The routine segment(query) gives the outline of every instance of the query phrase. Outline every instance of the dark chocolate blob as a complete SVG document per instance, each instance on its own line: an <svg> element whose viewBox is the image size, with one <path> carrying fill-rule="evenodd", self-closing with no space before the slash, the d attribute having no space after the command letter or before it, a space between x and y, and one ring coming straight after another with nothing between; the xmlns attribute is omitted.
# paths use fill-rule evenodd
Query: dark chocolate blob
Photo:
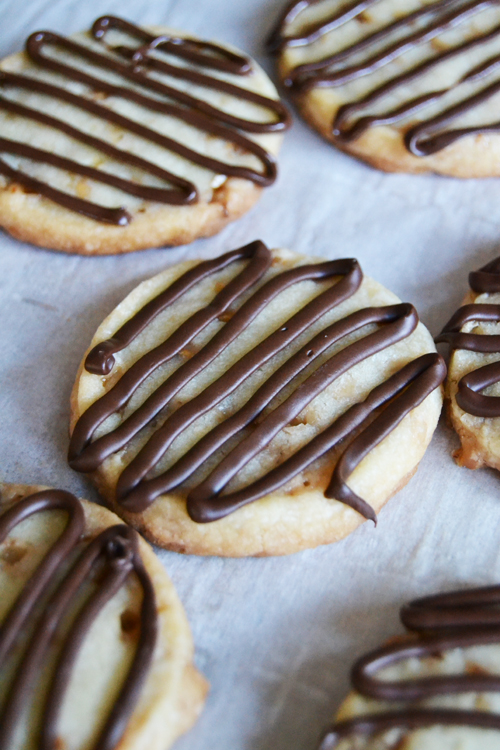
<svg viewBox="0 0 500 750"><path fill-rule="evenodd" d="M142 512L161 495L179 488L187 498L187 512L196 523L213 522L282 486L342 441L342 452L325 495L352 506L365 517L376 521L373 509L346 485L347 479L366 454L397 426L402 419L444 380L446 369L438 354L425 355L408 364L301 449L261 477L235 492L230 489L230 481L286 427L315 397L354 365L410 335L419 323L415 309L408 304L363 308L320 330L273 372L238 410L227 416L162 473L156 468L178 436L197 419L214 408L270 360L307 331L327 313L356 293L363 279L357 260L344 259L299 266L274 275L258 285L271 263L271 255L263 243L258 241L213 260L202 262L192 268L138 312L108 340L97 344L88 355L85 366L90 373L107 374L113 370L114 354L128 345L156 316L203 279L237 261L247 260L247 266L215 296L210 304L187 319L168 339L141 357L102 397L92 404L79 418L70 441L69 460L71 467L82 472L96 471L106 458L120 450L153 420L163 413L162 422L122 472L117 483L117 502L130 512ZM338 279L245 354L199 394L176 408L167 410L180 390L216 359L281 292L305 280L319 282ZM178 367L160 386L116 428L94 439L95 430L109 417L124 407L149 375L184 350L200 331L217 318L224 324L203 347ZM370 325L376 328L329 357L312 372L308 368L335 344ZM211 464L211 473L193 486L195 473ZM296 377L307 377L293 388ZM229 319L223 315L231 305ZM284 388L292 391L283 399Z"/></svg>
<svg viewBox="0 0 500 750"><path fill-rule="evenodd" d="M48 31L35 32L26 41L26 52L36 66L63 76L70 85L63 87L22 74L0 71L0 88L6 91L11 87L46 95L49 100L65 102L102 120L112 123L192 162L220 174L247 179L262 187L271 184L276 179L276 163L272 155L244 134L283 131L290 125L290 118L284 104L195 69L191 65L244 77L253 73L248 60L215 44L174 37L157 37L130 23L112 16L104 16L95 22L92 29L93 37L104 44L107 30L118 28L137 40L138 47L106 47L106 54ZM1 94L0 108L57 130L115 160L133 166L164 181L170 187L160 188L141 184L22 142L0 138L0 151L46 164L111 186L141 199L174 205L189 205L199 200L195 184L150 162L87 133L56 117L20 104ZM149 110L173 117L207 134L224 140L244 153L253 154L261 163L261 170L230 164L201 154L171 138L94 100L95 93L131 101ZM0 160L0 173L30 190L49 198L60 205L98 221L126 226L132 218L123 207L107 208L57 189ZM160 72L173 78L226 93L240 100L256 103L272 115L268 121L254 121L235 117L194 96L162 82L149 72ZM123 80L122 84L110 83L50 55L50 49L64 50L102 70L118 74ZM187 62L188 66L178 66L150 55L163 51ZM89 86L91 95L71 93L70 86L74 80Z"/></svg>
<svg viewBox="0 0 500 750"><path fill-rule="evenodd" d="M377 678L377 674L380 670L404 660L431 657L455 648L467 648L472 646L498 644L500 640L500 585L436 595L416 600L403 607L400 612L401 622L416 635L402 642L380 648L360 658L353 667L351 677L353 688L365 697L390 702L416 701L438 695L448 695L472 692L500 692L500 676L470 672L395 681ZM471 727L500 730L500 716L484 711L437 708L416 708L410 706L394 710L383 710L374 714L364 714L336 723L325 732L319 750L334 750L342 740L359 736L370 737L394 728L406 731L438 725Z"/></svg>
<svg viewBox="0 0 500 750"><path fill-rule="evenodd" d="M360 113L377 104L381 98L397 90L402 90L443 62L463 55L500 36L500 25L476 34L473 38L441 51L401 73L397 73L361 97L340 107L332 126L332 135L341 144L357 139L371 126L394 124L406 117L419 113L419 125L406 129L404 141L407 148L414 156L427 156L435 153L467 135L500 131L498 122L454 129L452 125L456 119L484 103L500 91L500 83L495 81L481 88L472 95L466 95L457 103L435 116L425 118L425 108L442 98L450 89L434 90L405 102L396 108L373 115ZM289 74L285 84L298 96L316 87L335 87L370 74L403 56L418 45L431 41L444 32L475 17L481 11L496 5L496 0L472 0L461 4L454 0L440 0L401 17L336 53L298 66ZM353 19L363 20L363 15L375 0L360 0L346 4L319 22L304 28L301 34L291 36L286 33L288 25L309 6L316 4L319 0L293 0L285 9L270 37L268 44L270 50L275 53L288 47L311 44L325 34ZM500 54L469 70L451 89L470 82L479 82L495 71L500 63Z"/></svg>
<svg viewBox="0 0 500 750"><path fill-rule="evenodd" d="M82 505L72 494L58 490L46 490L28 496L0 515L0 542L23 520L43 510L65 510L68 514L68 522L64 530L30 578L2 624L0 632L0 665L6 661L10 649L24 625L35 618L36 626L25 648L19 667L13 677L6 699L0 710L0 748L8 748L32 694L33 687L48 652L55 640L61 637L60 626L67 613L74 610L79 590L86 581L98 580L97 588L81 608L68 632L63 638L55 670L48 686L43 713L43 722L37 746L44 750L52 750L57 744L58 719L75 659L90 627L105 604L125 583L130 574L135 573L143 593L140 617L140 634L131 666L93 750L114 750L122 737L138 699L150 666L157 635L157 615L154 589L139 554L137 532L122 524L107 528L90 542L70 563L80 545L85 523ZM54 591L54 577L61 565L70 567Z"/></svg>
<svg viewBox="0 0 500 750"><path fill-rule="evenodd" d="M468 304L461 307L450 319L436 339L436 343L447 343L452 350L466 350L478 353L500 353L500 335L489 335L461 332L461 328L468 322L485 322L500 323L500 304ZM486 396L481 393L483 389L500 381L500 361L490 363L471 372L462 377L458 384L458 390L455 397L458 405L466 412L478 417L491 418L500 416L500 398L493 396ZM477 271L469 274L469 283L472 290L479 294L495 293L500 291L500 258L496 258Z"/></svg>

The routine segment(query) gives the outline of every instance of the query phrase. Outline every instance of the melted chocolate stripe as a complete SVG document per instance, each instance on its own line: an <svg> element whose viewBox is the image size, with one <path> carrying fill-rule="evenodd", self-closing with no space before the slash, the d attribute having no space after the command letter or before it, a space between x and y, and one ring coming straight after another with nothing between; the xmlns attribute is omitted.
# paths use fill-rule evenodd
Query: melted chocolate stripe
<svg viewBox="0 0 500 750"><path fill-rule="evenodd" d="M398 711L388 711L381 714L368 714L352 719L336 723L332 729L328 730L322 739L319 750L335 750L343 739L358 735L370 737L394 728L400 728L404 730L418 729L436 726L465 727L500 730L500 717L494 714L481 711L456 710L444 709L410 709L404 712Z"/></svg>
<svg viewBox="0 0 500 750"><path fill-rule="evenodd" d="M156 639L157 626L154 590L139 555L137 534L129 527L118 525L106 529L86 547L45 605L36 628L24 654L0 714L0 747L7 747L30 699L35 679L65 615L70 610L82 586L94 572L97 565L104 565L105 577L100 579L98 589L85 604L65 638L55 671L48 689L39 744L41 750L51 750L57 743L57 720L71 674L72 667L89 627L104 605L121 587L130 573L135 572L139 579L143 593L139 642L131 665L116 701L97 742L93 745L93 750L113 750L121 738L137 701L150 664ZM20 609L28 591L30 612L46 590L51 576L75 548L84 526L83 510L78 500L68 493L51 490L35 494L22 501L0 517L1 539L24 518L42 510L61 509L70 511L70 523L30 580L2 626L2 632L12 612ZM32 583L40 574L50 557L57 558L53 567L45 576L45 589L34 590ZM67 537L70 527L72 538Z"/></svg>
<svg viewBox="0 0 500 750"><path fill-rule="evenodd" d="M409 630L424 634L428 631L447 630L475 626L500 626L500 585L486 587L456 591L416 599L403 606L400 611L400 619L404 626Z"/></svg>
<svg viewBox="0 0 500 750"><path fill-rule="evenodd" d="M31 686L53 640L58 627L71 606L73 598L92 572L106 546L116 535L116 527L108 529L91 543L80 557L76 566L69 573L45 607L43 615L23 657L20 667L16 673L1 715L0 730L0 748L8 747L10 738L15 730L21 715L23 706L30 698ZM45 708L43 713L44 723L41 746L45 748L53 748L55 743L47 744L44 734L56 735L57 717L50 715ZM60 707L64 697L64 690L54 692L54 684L61 669L57 664L54 678L48 690L54 704ZM97 607L96 612L100 610L107 599L107 581L103 580L95 597L97 602L104 595L101 605ZM121 572L128 575L132 567L129 555L125 565L121 566ZM68 638L77 651L82 639L76 641L71 631ZM124 575L120 576L116 589L123 583ZM64 676L69 679L71 666L68 664L68 674Z"/></svg>
<svg viewBox="0 0 500 750"><path fill-rule="evenodd" d="M134 60L135 50L130 61L124 62L117 58L101 54L90 48L66 38L50 32L37 32L29 37L26 46L27 52L33 61L58 72L66 74L99 90L104 84L108 92L121 88L78 70L53 58L43 55L42 50L44 46L55 46L91 62L98 67L116 73L135 84L187 106L190 110L158 100L152 100L163 105L163 111L195 125L206 124L212 120L222 123L233 125L245 131L262 133L285 129L288 123L288 116L283 104L278 108L273 105L274 100L261 97L260 104L273 110L281 119L267 123L256 122L246 119L236 118L206 102L146 75L145 67L150 61L144 48L139 48L138 61ZM139 101L136 97L150 102L150 98L131 89L125 89L125 93L121 91L121 95L133 101ZM247 102L252 98L252 91L249 99L246 89L235 87L232 94ZM186 79L204 86L205 81L194 71L188 71ZM212 77L210 87L222 91L227 91L224 82ZM178 78L181 78L182 69L178 68ZM155 48L161 50L161 41Z"/></svg>
<svg viewBox="0 0 500 750"><path fill-rule="evenodd" d="M235 75L249 75L252 71L251 63L247 58L215 43L179 37L172 37L162 43L162 48L172 55L204 67ZM154 43L158 39L154 35L126 20L115 16L107 15L97 18L92 27L91 32L96 40L103 40L105 35L109 30L116 29L122 30L130 36L134 36L146 44Z"/></svg>
<svg viewBox="0 0 500 750"><path fill-rule="evenodd" d="M434 135L437 130L448 125L459 116L468 112L476 106L485 102L500 91L500 81L491 84L472 96L447 109L439 115L424 122L408 131L405 136L405 144L410 152L417 156L424 156L433 154L443 149L457 140L467 135L500 131L500 123L457 129Z"/></svg>
<svg viewBox="0 0 500 750"><path fill-rule="evenodd" d="M144 482L135 490L138 484L162 457L175 439L180 434L200 416L206 413L231 393L251 375L305 331L325 313L353 294L361 282L362 274L356 261L350 259L298 267L284 273L269 282L274 288L271 298L264 286L247 304L252 313L261 295L265 304L258 306L263 310L270 300L292 284L305 280L320 280L343 273L345 277L314 299L234 364L229 370L197 396L176 410L173 414L151 438L142 450L124 470L117 484L117 495L126 507L143 507L153 501L147 490L149 483ZM242 329L235 315L235 333L241 333Z"/></svg>
<svg viewBox="0 0 500 750"><path fill-rule="evenodd" d="M139 68L144 66L146 70L155 70L175 78L189 81L197 85L222 91L235 97L249 101L276 113L278 119L274 122L253 122L232 115L224 110L220 110L201 100L169 87L169 97L176 99L184 104L188 104L208 115L213 116L234 127L240 128L248 132L258 133L277 132L285 130L290 124L290 117L284 105L278 100L274 100L247 89L242 88L220 79L215 79L197 72L184 68L177 67L156 58L147 57L147 52L151 50L151 46L146 47L143 52L123 46L111 47L113 52L135 62ZM163 43L155 43L154 49L163 49Z"/></svg>
<svg viewBox="0 0 500 750"><path fill-rule="evenodd" d="M222 314L230 304L234 302L237 296L254 284L266 272L272 260L268 249L262 241L257 240L214 259L202 262L186 272L165 290L149 302L114 334L112 338L97 344L88 354L85 361L85 368L89 373L106 375L110 373L114 365L114 354L126 348L155 318L195 285L212 274L223 269L237 260L250 259L250 263L246 269L245 279L236 284L236 290L218 297L224 306L220 308L216 315ZM209 307L214 308L214 301ZM233 290L234 284L228 287ZM233 292L236 297L232 297Z"/></svg>
<svg viewBox="0 0 500 750"><path fill-rule="evenodd" d="M392 124L404 117L419 111L428 104L432 103L447 93L447 89L432 91L410 100L392 110L378 116L374 115L363 116L349 127L343 127L345 123L357 113L399 87L407 85L443 62L454 58L500 35L500 25L484 36L476 38L443 52L428 60L424 61L411 70L395 76L371 91L357 101L340 107L335 118L333 128L333 134L345 141L353 140L359 136L368 128L377 125Z"/></svg>
<svg viewBox="0 0 500 750"><path fill-rule="evenodd" d="M13 169L0 158L0 174L23 186L28 190L45 196L59 205L101 222L115 224L122 226L127 225L131 219L130 214L123 208L107 208L85 200L70 195L34 178L18 169Z"/></svg>
<svg viewBox="0 0 500 750"><path fill-rule="evenodd" d="M296 67L291 77L292 85L300 87L307 81L303 80L307 74L315 73L314 79L326 84L328 82L339 85L347 79L337 80L333 72L331 80L329 74L322 74L323 70L341 62L349 57L370 47L394 33L426 16L436 17L436 10L444 10L455 4L455 0L442 0L433 6L426 6L405 16L362 39L358 42L326 58ZM405 52L410 44L428 41L426 35L431 33L430 39L440 32L441 26L446 27L446 23L439 20L429 28L425 27L419 31L406 35L400 40L390 44L386 48L370 57L367 62L345 69L348 76L355 78L377 69L380 65L393 60ZM451 22L462 14L463 9L447 14L446 18ZM495 0L482 0L490 3Z"/></svg>
<svg viewBox="0 0 500 750"><path fill-rule="evenodd" d="M137 388L150 374L182 351L206 326L225 313L228 307L260 279L269 266L270 258L268 250L262 243L256 242L214 260L199 264L178 279L160 295L152 300L119 330L112 339L98 343L86 358L86 370L100 374L102 366L109 367L113 352L119 351L131 341L159 314L200 281L235 261L248 257L252 259L249 265L220 291L207 307L200 310L189 318L161 344L147 353L129 368L115 386L89 408L77 423L70 442L69 453L70 465L78 470L90 471L96 466L87 463L87 457L84 452L95 430L106 418L126 404ZM93 454L106 444L105 435L95 447L91 446L88 453ZM220 351L216 345L204 365L205 367ZM110 451L96 454L97 466ZM226 346L236 337L238 331L234 331L227 339ZM187 362L184 368L190 368Z"/></svg>
<svg viewBox="0 0 500 750"><path fill-rule="evenodd" d="M291 120L285 107L279 102L194 70L178 68L148 55L152 49L160 49L200 65L236 75L247 75L251 70L246 59L216 45L179 39L158 39L137 27L114 17L103 17L94 23L93 32L96 39L102 39L107 28L119 28L147 42L146 46L132 52L131 61L123 62L116 56L106 55L50 32L38 32L30 36L26 44L26 52L36 64L65 77L70 81L80 81L95 91L131 101L150 110L174 117L203 132L217 137L257 158L262 166L262 171L243 166L233 165L204 155L87 97L73 94L68 90L28 76L0 72L0 86L11 85L44 94L77 107L97 117L118 125L200 166L220 174L249 180L260 186L270 185L276 179L276 162L271 154L240 131L263 133L287 129ZM3 139L0 147L3 151L50 164L71 173L80 174L146 200L181 205L193 203L198 197L195 185L159 167L78 130L68 123L1 97L0 106L18 115L57 129L115 159L136 166L173 184L178 189L162 189L140 185L131 180L123 180L106 172L24 144ZM233 116L199 99L148 76L145 70L150 67L160 69L163 65L163 71L176 78L221 91L266 108L275 118L268 122L257 122ZM69 209L99 221L122 225L128 224L131 218L124 208L110 208L80 199L34 178L0 160L0 173L7 177ZM118 74L133 84L180 103L175 104L126 86L112 84L42 53L45 46L61 48L101 68Z"/></svg>
<svg viewBox="0 0 500 750"><path fill-rule="evenodd" d="M319 86L340 86L361 76L369 75L419 45L433 39L442 32L462 23L479 12L495 5L497 0L473 0L457 8L455 0L443 0L413 12L393 22L334 54L313 62L300 65L291 71L286 82L300 94ZM332 129L333 136L344 142L355 140L371 127L392 124L421 110L454 88L467 81L478 81L493 73L498 67L500 56L494 56L472 69L459 81L448 89L433 91L377 115L368 114L348 124L349 120L357 113L393 91L404 88L442 62L460 55L493 39L500 33L498 26L465 42L432 57L395 76L360 98L342 105L336 114ZM494 82L472 96L468 96L439 115L427 119L405 134L405 147L415 156L428 156L440 151L460 139L469 135L500 131L500 123L484 124L464 128L446 129L452 122L497 94L500 84ZM405 26L409 29L402 38L388 44L381 50L370 53L370 49ZM365 50L368 54L361 62L348 65L349 58ZM428 16L429 20L424 27L412 32L413 23ZM332 17L323 22L321 34L328 32L328 22L336 17L334 12ZM286 28L287 18L286 12L282 20L282 28ZM287 46L281 31L282 46ZM304 0L302 7L312 4ZM306 37L301 43L309 43ZM344 60L348 64L342 67Z"/></svg>
<svg viewBox="0 0 500 750"><path fill-rule="evenodd" d="M408 645L388 646L377 650L360 659L354 666L351 677L353 686L361 694L379 700L394 701L423 699L434 695L451 694L467 692L500 691L500 677L489 675L480 675L474 674L435 676L422 678L410 678L404 681L378 679L376 675L378 671L408 659L425 658L449 650L473 646L498 644L499 638L498 626L488 629L481 627L474 636L467 632L447 636L442 633L434 636L426 636L425 641L410 642Z"/></svg>
<svg viewBox="0 0 500 750"><path fill-rule="evenodd" d="M95 750L113 750L125 731L130 715L138 699L151 662L157 635L156 604L153 586L138 555L138 537L129 526L120 525L111 528L108 535L104 532L98 537L100 552L108 557L109 569L96 594L90 599L77 618L62 649L44 709L44 724L41 740L41 750L52 750L57 742L57 722L63 698L69 682L71 670L88 630L103 607L118 591L132 571L136 573L143 591L143 601L140 614L141 632L133 662L117 699L95 746Z"/></svg>
<svg viewBox="0 0 500 750"><path fill-rule="evenodd" d="M460 307L444 327L442 332L434 339L438 343L448 343L454 349L464 349L475 352L488 353L500 352L500 335L491 335L468 333L463 333L459 330L468 322L500 322L500 304L468 304Z"/></svg>
<svg viewBox="0 0 500 750"><path fill-rule="evenodd" d="M3 663L19 631L23 626L46 591L52 577L61 561L77 543L84 528L84 517L82 507L78 500L71 494L60 490L51 490L36 493L21 501L0 516L0 543L2 543L15 526L35 513L50 509L57 509L66 511L69 517L67 526L42 561L27 583L3 622L0 631L0 664Z"/></svg>
<svg viewBox="0 0 500 750"><path fill-rule="evenodd" d="M442 32L466 20L477 11L477 1L473 0L469 5L447 14L435 22L412 34L389 45L380 52L376 53L367 59L365 63L345 68L337 72L330 73L319 78L322 85L326 84L341 85L375 71L400 57L406 52L410 51L415 45L424 44L432 40ZM429 13L428 8L423 8L414 15L416 19ZM411 21L410 16L397 22L397 28ZM490 5L492 0L486 0L484 5ZM392 32L393 27L388 27Z"/></svg>
<svg viewBox="0 0 500 750"><path fill-rule="evenodd" d="M358 660L354 666L351 675L353 687L364 696L378 700L402 702L424 699L434 695L447 695L474 692L500 691L500 676L469 673L390 681L376 678L379 670L410 658L423 658L456 648L466 648L477 645L491 645L500 643L499 622L500 585L455 592L418 599L402 608L400 615L404 625L418 635L414 640L377 649ZM384 710L375 714L362 714L346 721L338 722L326 731L319 750L334 750L343 739L356 736L372 736L393 728L409 730L439 725L473 727L500 730L500 717L494 713L442 708L414 708L410 705L400 710Z"/></svg>
<svg viewBox="0 0 500 750"><path fill-rule="evenodd" d="M500 335L464 333L460 330L465 324L474 321L500 323L500 304L476 304L463 305L450 319L436 339L436 343L448 343L452 350L462 349L478 353L500 353ZM475 416L486 418L500 417L500 401L498 397L482 395L479 391L500 381L500 362L493 362L470 372L460 379L455 399L458 405L466 412ZM471 288L479 294L494 293L500 289L500 258L497 258L469 276Z"/></svg>
<svg viewBox="0 0 500 750"><path fill-rule="evenodd" d="M353 441L341 456L336 466L330 483L325 493L326 497L334 498L354 507L362 501L347 485L347 479L367 454L395 429L406 415L422 402L434 390L442 383L446 376L446 366L443 359L435 354L428 354L415 360L401 370L398 375L405 378L402 387L408 387L404 392L394 391L395 400L387 406L381 414L377 416L370 426L357 437ZM391 378L387 383L393 387Z"/></svg>
<svg viewBox="0 0 500 750"><path fill-rule="evenodd" d="M322 36L354 18L379 0L354 0L343 9L325 22L321 21L310 25L302 34L293 36L284 36L281 31L282 26L296 18L300 11L319 1L317 0L293 0L285 9L276 26L269 36L267 43L267 47L270 52L276 52L288 46L300 46L314 42Z"/></svg>
<svg viewBox="0 0 500 750"><path fill-rule="evenodd" d="M486 418L500 417L500 399L495 396L486 396L477 392L500 381L500 362L495 362L484 366L473 372L467 374L460 380L456 397L457 404L465 411L475 416Z"/></svg>
<svg viewBox="0 0 500 750"><path fill-rule="evenodd" d="M500 258L496 258L477 271L469 273L469 284L472 290L479 294L500 292Z"/></svg>
<svg viewBox="0 0 500 750"><path fill-rule="evenodd" d="M182 204L194 202L197 198L196 190L191 183L156 165L78 129L64 121L15 102L4 97L0 97L0 108L18 115L26 117L65 133L74 139L92 147L123 163L130 164L177 186L180 190L176 191L150 187L116 177L111 174L27 145L2 138L1 150L49 163L64 169L86 175L98 181L112 185L130 193L146 199ZM79 97L54 86L27 77L0 71L0 86L10 85L39 93L43 93L80 107ZM107 109L93 102L90 108L93 114L107 118ZM125 118L118 119L117 124L125 126Z"/></svg>
<svg viewBox="0 0 500 750"><path fill-rule="evenodd" d="M186 184L186 189L181 194L170 189L144 186L115 176L78 163L72 160L56 156L52 153L16 142L8 139L0 138L0 151L9 152L35 161L53 165L58 168L73 172L90 178L146 200L168 203L184 204L194 202L197 198L196 193L192 191L192 186ZM87 201L81 201L91 206L97 206ZM137 164L142 167L148 163L143 161L143 165ZM119 159L125 162L130 160L126 159ZM168 179L164 173L163 179ZM143 160L137 158L138 162ZM19 170L12 170L20 173ZM64 195L60 190L60 195Z"/></svg>

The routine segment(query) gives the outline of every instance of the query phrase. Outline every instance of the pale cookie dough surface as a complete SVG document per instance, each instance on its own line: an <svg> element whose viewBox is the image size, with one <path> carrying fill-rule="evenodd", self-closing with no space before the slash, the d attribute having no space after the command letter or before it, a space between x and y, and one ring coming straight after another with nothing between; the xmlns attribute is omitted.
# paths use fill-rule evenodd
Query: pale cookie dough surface
<svg viewBox="0 0 500 750"><path fill-rule="evenodd" d="M342 740L335 746L335 750L497 750L500 745L500 732L496 730L470 727L447 727L438 725L411 731L394 728L368 738L359 737ZM442 675L471 673L495 675L500 674L500 645L485 645L440 652L437 657L411 658L381 670L376 674L382 679L398 681ZM401 703L378 701L366 698L353 691L340 707L334 720L343 721L367 714L409 709L436 708L500 713L500 695L495 692L472 692L455 695L438 696L411 702Z"/></svg>
<svg viewBox="0 0 500 750"><path fill-rule="evenodd" d="M207 688L206 682L193 666L193 644L185 613L170 580L148 544L140 539L140 554L155 591L158 615L158 635L151 665L139 699L116 750L166 750L178 736L192 725L200 711ZM59 747L69 750L88 750L94 747L98 732L113 705L119 688L134 654L136 641L132 625L141 603L141 588L132 578L105 605L92 625L78 654L63 703L58 725ZM47 510L35 514L18 524L0 546L0 620L5 616L25 583L64 528L67 517L65 511ZM91 539L120 520L108 510L82 499L85 517L85 538ZM30 750L34 748L35 712L32 707L40 704L43 694L43 682L35 691L21 730L17 733L12 750ZM19 500L46 487L6 484L0 483L0 514ZM0 677L0 696L4 696L14 667L8 662Z"/></svg>
<svg viewBox="0 0 500 750"><path fill-rule="evenodd" d="M473 469L488 466L500 470L500 417L488 418L476 416L465 411L456 403L456 396L459 381L466 375L490 363L500 360L500 354L492 353L480 353L459 349L452 352L450 359L446 384L446 396L448 404L448 414L452 423L460 438L461 447L454 455L460 465ZM460 331L482 335L500 335L500 324L493 322L472 321L465 324ZM470 292L464 300L462 304L500 304L500 294L477 294ZM480 392L487 396L500 396L500 384L494 384Z"/></svg>
<svg viewBox="0 0 500 750"><path fill-rule="evenodd" d="M113 509L153 541L167 548L196 554L237 556L285 554L341 539L363 523L363 517L342 503L324 497L336 459L327 454L279 489L215 522L203 524L192 522L186 511L185 493L180 490L158 498L142 513L125 512L115 501L116 483L123 470L152 433L150 425L126 447L106 459L92 476L102 494ZM410 336L355 365L322 392L254 459L238 473L232 486L244 486L305 444L352 405L364 399L371 390L408 362L435 348L429 332L420 324ZM442 396L438 387L368 454L348 480L349 486L378 512L387 500L405 484L414 472L433 434L441 408ZM127 348L115 356L115 368L108 377L90 374L81 367L73 390L71 428L90 405L100 398L131 364L162 341L199 307L208 303L222 282L234 277L243 267L240 262L204 282L161 315ZM336 320L364 307L396 304L399 298L366 276L361 286L353 296L331 310L279 356L275 356L214 409L198 420L177 440L159 465L160 469L191 445L224 415L230 413L243 404L270 373L317 332ZM210 367L183 389L176 398L175 408L200 391L293 314L340 277L324 282L303 281L281 293ZM104 321L95 334L90 347L110 337L121 325L195 263L187 262L170 268L136 288ZM94 434L101 435L117 426L172 370L168 367L149 378L121 413L108 419ZM285 250L273 250L273 264L263 280L284 269L319 260ZM217 323L193 341L194 351L205 342L222 323ZM350 343L374 329L372 325L348 337ZM327 354L344 347L345 340L327 350Z"/></svg>
<svg viewBox="0 0 500 750"><path fill-rule="evenodd" d="M317 74L327 76L366 66L362 76L340 78L334 83L315 81L309 87L292 89L298 108L309 123L338 147L386 171L433 172L460 177L485 177L500 175L500 135L495 128L489 132L480 132L483 127L497 124L500 118L500 94L496 91L467 111L458 114L430 134L434 135L470 128L472 132L430 155L416 155L405 146L404 135L417 126L468 100L489 86L497 87L500 77L497 64L488 65L481 77L462 82L463 78L489 61L495 61L500 52L500 9L496 3L438 2L434 0L376 0L370 3L349 3L338 0L321 0L304 6L280 28L285 37L304 36L304 30L335 16L353 5L360 7L351 17L313 41L297 45L287 44L278 54L279 77L284 81L301 65L325 59L360 43L408 15L424 9L437 10L375 38L361 49L348 53ZM341 107L359 103L367 97L371 98L349 113L341 127L347 132L365 117L383 119L389 114L405 109L390 122L376 122L354 138L338 138L333 133L333 123ZM435 32L430 29L447 15L467 6L476 5L471 13ZM439 92L438 96L417 110L408 107L408 103L427 96L432 92ZM456 54L451 51L478 38L480 43ZM397 77L409 74L425 65L419 74L393 84ZM416 33L423 34L419 42L406 44L405 39Z"/></svg>
<svg viewBox="0 0 500 750"><path fill-rule="evenodd" d="M0 226L18 239L52 249L91 255L123 253L149 247L186 244L198 238L213 235L246 212L258 198L263 188L248 179L216 173L136 134L55 98L9 85L2 87L2 97L53 116L124 151L138 156L194 184L199 194L198 201L189 205L172 205L144 200L89 178L19 156L3 153L2 157L9 166L70 195L110 208L124 207L132 218L128 226L118 226L97 221L68 209L0 175ZM209 134L174 117L141 106L127 99L104 94L86 85L34 64L23 51L0 62L0 69L42 80L92 100L203 155L233 166L243 166L262 171L263 167L258 158L221 137ZM0 129L2 137L24 143L143 185L165 188L169 183L136 167L116 160L58 130L0 108ZM187 93L239 118L260 122L274 121L276 115L261 106L213 89L155 73L157 80ZM53 46L42 53L110 83L132 88L153 98L160 96L88 61ZM251 75L236 75L195 66L191 68L273 99L278 98L275 87L257 63L251 60ZM283 139L280 133L244 134L275 156ZM87 32L72 35L71 39L102 54L111 54ZM130 37L113 29L106 36L106 44L131 44ZM162 26L146 28L151 33L157 35L179 34L185 38L196 39ZM164 54L163 58L179 67L186 63L178 58Z"/></svg>

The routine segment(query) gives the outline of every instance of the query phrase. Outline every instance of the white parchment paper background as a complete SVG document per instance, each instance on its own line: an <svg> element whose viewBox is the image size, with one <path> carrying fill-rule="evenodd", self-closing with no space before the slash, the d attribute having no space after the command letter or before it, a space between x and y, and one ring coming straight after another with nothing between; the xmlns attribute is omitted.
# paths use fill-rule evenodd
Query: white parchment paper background
<svg viewBox="0 0 500 750"><path fill-rule="evenodd" d="M434 335L462 300L469 272L500 253L500 180L471 181L381 174L332 149L297 118L281 152L279 179L249 214L216 237L176 250L150 250L122 257L83 258L37 249L0 234L0 473L6 481L54 485L96 499L94 489L66 465L69 395L79 360L99 322L139 281L186 257L210 258L259 237L268 244L328 257L357 256L364 270L415 306ZM188 612L197 648L197 663L213 685L204 712L196 727L176 744L177 750L304 750L315 747L316 738L348 689L348 669L354 658L399 630L398 608L408 598L463 584L485 584L500 580L500 477L488 469L474 473L455 466L449 454L457 442L449 429L441 424L414 480L382 511L377 529L367 523L342 543L284 558L235 560L189 557L159 552ZM44 28L67 34L89 26L97 15L114 12L142 24L165 24L241 47L272 71L262 43L284 0L106 0L0 0L0 56L17 51L30 32Z"/></svg>

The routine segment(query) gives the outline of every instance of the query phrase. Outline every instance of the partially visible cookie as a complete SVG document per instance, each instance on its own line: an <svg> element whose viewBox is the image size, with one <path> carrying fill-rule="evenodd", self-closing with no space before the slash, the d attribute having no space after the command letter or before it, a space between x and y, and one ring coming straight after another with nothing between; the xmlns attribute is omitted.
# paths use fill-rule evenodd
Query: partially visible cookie
<svg viewBox="0 0 500 750"><path fill-rule="evenodd" d="M0 747L27 750L41 747L62 750L166 750L177 736L189 728L200 711L207 685L192 663L193 645L186 617L170 580L147 543L108 510L60 490L0 483Z"/></svg>
<svg viewBox="0 0 500 750"><path fill-rule="evenodd" d="M278 55L279 74L306 120L327 139L340 148L386 171L433 172L461 177L500 176L500 8L497 2L476 0L294 0L288 3L269 41L270 48Z"/></svg>
<svg viewBox="0 0 500 750"><path fill-rule="evenodd" d="M393 639L385 646L364 656L355 663L350 678L354 689L341 706L334 724L325 732L319 750L498 750L500 743L500 585L489 587L457 591L416 600L401 609L401 621L411 634Z"/></svg>
<svg viewBox="0 0 500 750"><path fill-rule="evenodd" d="M47 31L34 32L27 40L25 51L6 58L0 64L0 225L17 238L57 250L87 254L121 253L153 246L184 244L215 233L247 211L258 198L263 187L273 184L277 171L275 158L290 118L270 80L258 64L236 50L161 27L143 29L115 16L97 18L90 31L66 38Z"/></svg>
<svg viewBox="0 0 500 750"><path fill-rule="evenodd" d="M115 511L160 546L189 553L237 556L285 554L341 539L367 518L374 521L379 510L412 476L433 434L442 405L441 385L446 369L414 308L362 273L356 259L320 260L281 249L270 251L261 241L256 241L210 261L181 263L138 286L99 327L78 373L71 400L70 466L91 476L105 499Z"/></svg>
<svg viewBox="0 0 500 750"><path fill-rule="evenodd" d="M500 268L500 257L468 276L471 289L464 301L464 305L449 320L435 341L448 343L452 351L449 364L446 391L450 419L460 438L462 448L454 454L458 463L471 469L489 466L500 470Z"/></svg>

